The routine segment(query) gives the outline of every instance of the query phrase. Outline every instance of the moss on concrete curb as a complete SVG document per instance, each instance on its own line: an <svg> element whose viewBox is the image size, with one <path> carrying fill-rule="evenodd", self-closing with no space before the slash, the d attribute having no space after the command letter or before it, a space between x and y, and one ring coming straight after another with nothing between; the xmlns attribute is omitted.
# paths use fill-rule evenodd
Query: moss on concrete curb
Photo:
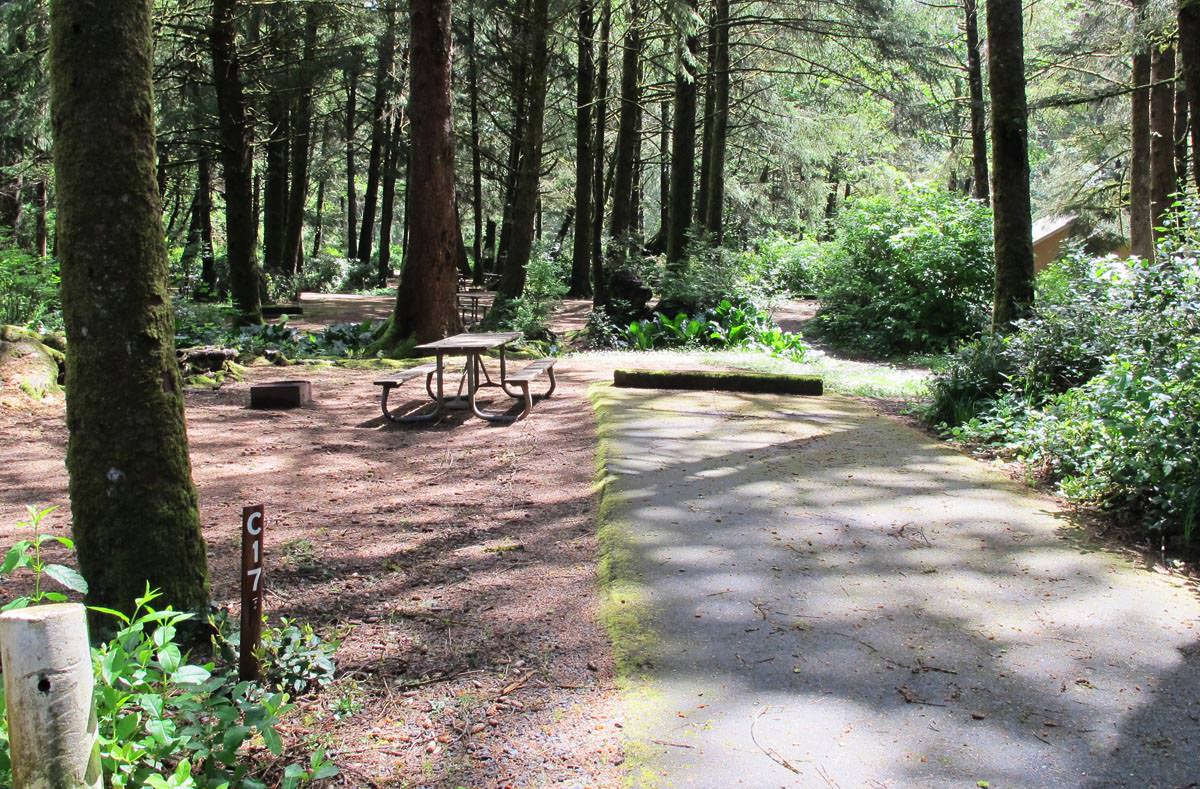
<svg viewBox="0 0 1200 789"><path fill-rule="evenodd" d="M624 494L613 486L614 479L608 468L614 424L610 384L593 384L587 392L596 414L598 435L596 489L600 499L597 512L597 534L599 546L598 578L601 603L600 615L613 649L617 684L621 691L622 702L633 724L625 729L624 785L646 788L657 785L657 777L649 766L656 750L649 744L641 723L655 708L655 692L645 671L652 666L660 642L650 623L650 608L640 574L635 566L632 524L616 514L625 500Z"/></svg>
<svg viewBox="0 0 1200 789"><path fill-rule="evenodd" d="M818 396L823 394L823 380L819 377L802 375L692 370L677 371L617 369L614 373L614 385L618 387L683 390L726 391L772 394Z"/></svg>

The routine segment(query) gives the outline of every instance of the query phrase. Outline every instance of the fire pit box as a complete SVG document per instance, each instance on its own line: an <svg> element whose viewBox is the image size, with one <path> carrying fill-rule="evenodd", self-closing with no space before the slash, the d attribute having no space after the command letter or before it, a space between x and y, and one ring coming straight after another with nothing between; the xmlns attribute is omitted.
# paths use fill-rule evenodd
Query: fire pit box
<svg viewBox="0 0 1200 789"><path fill-rule="evenodd" d="M308 406L312 404L312 390L310 381L302 380L286 381L270 382L251 386L251 394L250 405L251 409L287 409Z"/></svg>

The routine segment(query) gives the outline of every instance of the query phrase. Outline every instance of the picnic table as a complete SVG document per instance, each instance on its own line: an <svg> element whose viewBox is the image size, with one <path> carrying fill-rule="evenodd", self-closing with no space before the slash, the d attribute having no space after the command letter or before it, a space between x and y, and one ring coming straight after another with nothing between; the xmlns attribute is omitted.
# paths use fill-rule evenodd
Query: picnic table
<svg viewBox="0 0 1200 789"><path fill-rule="evenodd" d="M444 409L457 403L467 405L476 416L491 422L511 422L524 418L532 410L533 400L530 384L543 374L547 374L550 384L549 389L539 397L549 397L557 386L553 368L558 359L550 358L536 360L515 373L509 373L505 351L507 344L522 338L521 332L495 332L491 333L462 333L418 346L414 350L434 354L435 362L408 369L395 377L374 381L383 388L381 406L384 416L391 421L406 422L427 422L436 419ZM432 409L397 417L388 410L388 401L391 390L414 378L425 375L426 390L432 402ZM522 402L523 408L515 415L502 412L485 411L476 400L479 388L498 387L507 395ZM445 384L446 357L466 357L456 396L447 397ZM483 360L484 354L498 349L499 374L497 380L493 380Z"/></svg>

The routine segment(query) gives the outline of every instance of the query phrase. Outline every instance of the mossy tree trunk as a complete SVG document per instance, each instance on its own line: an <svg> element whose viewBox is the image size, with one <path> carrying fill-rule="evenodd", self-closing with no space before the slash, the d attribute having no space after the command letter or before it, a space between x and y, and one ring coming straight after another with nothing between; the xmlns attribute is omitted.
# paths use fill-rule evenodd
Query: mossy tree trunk
<svg viewBox="0 0 1200 789"><path fill-rule="evenodd" d="M590 277L592 241L592 179L594 171L593 150L593 98L595 75L593 56L595 30L593 0L579 0L578 8L575 129L576 133L575 192L575 206L578 219L573 240L571 277L569 295L578 298L590 296L592 292Z"/></svg>
<svg viewBox="0 0 1200 789"><path fill-rule="evenodd" d="M88 603L128 610L147 584L163 591L166 602L181 610L201 610L208 602L206 557L188 454L182 386L174 346L174 325L167 288L168 271L155 169L150 0L56 0L51 6L51 100L58 207L57 231L67 343L67 455L74 530L80 567L90 586Z"/></svg>
<svg viewBox="0 0 1200 789"><path fill-rule="evenodd" d="M635 217L634 194L634 183L637 148L637 133L641 108L640 82L639 78L642 53L639 0L629 0L629 26L625 37L622 66L618 130L615 145L615 159L613 167L613 202L610 220L610 244L608 252L608 268L610 272L623 268L627 257L631 251Z"/></svg>
<svg viewBox="0 0 1200 789"><path fill-rule="evenodd" d="M238 0L214 0L210 36L215 91L217 99L219 132L225 191L227 254L231 293L240 323L262 324L259 288L260 273L257 261L257 211L255 207L253 169L253 139L241 77L240 59L236 45Z"/></svg>
<svg viewBox="0 0 1200 789"><path fill-rule="evenodd" d="M1151 51L1143 32L1146 0L1132 0L1134 8L1134 50L1132 60L1132 78L1134 89L1131 95L1130 224L1131 253L1146 259L1153 257L1153 221L1151 211L1151 144L1150 111Z"/></svg>
<svg viewBox="0 0 1200 789"><path fill-rule="evenodd" d="M533 246L542 160L547 77L549 61L548 35L549 31L548 0L532 0L526 30L524 57L528 60L526 123L521 142L512 200L512 223L502 277L496 288L500 294L509 298L519 297L524 291L527 267Z"/></svg>
<svg viewBox="0 0 1200 789"><path fill-rule="evenodd" d="M1028 148L1028 115L1024 62L1022 0L987 0L987 26L989 42L989 79L992 104L993 196L996 271L993 316L993 330L1003 330L1028 313L1034 298L1034 264Z"/></svg>
<svg viewBox="0 0 1200 789"><path fill-rule="evenodd" d="M987 146L986 113L978 25L978 0L964 0L964 9L970 106L973 176L972 187L972 196L985 202L990 200L990 190Z"/></svg>
<svg viewBox="0 0 1200 789"><path fill-rule="evenodd" d="M461 330L461 321L456 307L458 230L455 208L455 173L451 91L451 0L410 0L411 38L410 61L410 182L421 185L421 198L413 200L408 210L409 240L391 324L377 346L377 350L392 350L411 337L419 342L430 341Z"/></svg>
<svg viewBox="0 0 1200 789"><path fill-rule="evenodd" d="M1184 87L1190 109L1189 131L1191 140L1191 163L1196 184L1200 188L1200 0L1179 0L1178 18L1179 30L1179 51ZM1181 178L1186 174L1180 173Z"/></svg>
<svg viewBox="0 0 1200 789"><path fill-rule="evenodd" d="M1173 82L1176 71L1176 60L1174 46L1161 45L1154 48L1151 60L1151 81L1152 85L1150 101L1151 154L1150 159L1151 217L1153 228L1161 227L1166 219L1174 200L1173 196L1178 190L1175 163L1175 88Z"/></svg>
<svg viewBox="0 0 1200 789"><path fill-rule="evenodd" d="M592 181L591 221L593 306L602 306L607 303L608 296L603 253L603 226L606 201L604 180L605 158L605 135L607 120L607 98L612 9L612 0L600 0L603 4L600 11L600 33L597 45L598 49L596 77L594 135L592 148L594 160L594 169Z"/></svg>
<svg viewBox="0 0 1200 789"><path fill-rule="evenodd" d="M669 264L678 268L685 263L688 235L693 225L693 216L696 167L697 64L699 52L698 35L690 28L698 6L697 0L686 0L692 14L685 17L688 28L684 33L684 49L679 52L675 84L672 142L669 226L666 238L666 256Z"/></svg>

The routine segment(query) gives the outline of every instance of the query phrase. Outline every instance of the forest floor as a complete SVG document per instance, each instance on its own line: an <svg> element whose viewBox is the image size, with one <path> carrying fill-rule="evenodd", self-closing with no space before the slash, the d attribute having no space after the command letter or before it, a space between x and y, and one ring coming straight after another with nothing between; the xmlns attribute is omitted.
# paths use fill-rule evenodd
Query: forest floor
<svg viewBox="0 0 1200 789"><path fill-rule="evenodd" d="M296 617L339 639L339 679L289 719L285 740L295 748L326 747L347 786L451 787L618 786L631 766L648 783L718 785L688 768L688 760L751 758L748 785L812 785L856 757L844 731L836 760L812 759L792 747L817 735L783 726L789 704L833 711L819 720L871 733L876 714L909 747L904 777L930 777L915 766L954 755L959 777L1027 785L1018 772L966 768L948 738L922 751L913 724L976 735L979 743L1009 743L996 752L1052 761L1060 740L1086 744L1114 772L1120 764L1111 745L1167 759L1195 743L1195 676L1183 670L1192 635L1162 618L1196 616L1194 598L1106 553L1087 560L1048 499L1017 492L1002 476L856 401L836 396L799 405L745 398L749 412L706 394L689 410L737 448L708 457L712 445L684 422L675 441L663 433L689 398L610 394L599 436L588 388L621 366L801 369L757 354L598 353L561 361L559 391L516 426L495 427L455 412L435 426L396 426L380 417L374 371L332 367L250 368L247 382L188 392L189 434L216 604L235 609L240 506L262 502L267 508L267 607L272 619ZM60 505L47 524L63 531L69 522L62 405L52 401L0 408L0 541L14 541L25 504ZM629 545L640 583L694 581L705 589L694 611L682 603L626 632L610 611L621 577L597 583L598 536L597 445L609 444L613 494L649 491L647 500L625 499L625 514L655 526ZM709 717L714 730L730 731L731 752L701 742L707 702L674 695L680 686L637 684L642 693L622 691L606 624L616 631L626 679L663 677L630 665L630 644L667 646L685 638L714 639L729 648L712 667L711 685L733 717ZM881 402L920 390L927 371L818 357L802 369L825 374L833 389ZM766 502L811 472L815 462L831 501L800 502L795 495L823 495L804 485L775 514L735 499L728 516L715 515L715 493L725 475L753 470ZM282 377L312 380L315 406L290 412L249 411L248 385ZM342 298L305 300L304 323L360 320L387 315L389 297ZM1016 628L1045 631L1045 671L1067 686L1031 718L1033 693L1045 690ZM1169 680L1179 690L1175 730L1160 732L1146 705ZM950 506L1023 513L989 538L986 518L938 518ZM915 613L934 587L917 586L945 579L936 599L954 607L932 627ZM586 305L568 301L554 319L557 332L582 328ZM1121 600L1128 584L1157 590L1158 614ZM629 476L634 455L646 457L676 479ZM685 511L690 531L663 529L659 503ZM741 573L722 566L738 548L717 544L722 534L747 541ZM1107 701L1095 736L1079 721L1097 712L1084 689ZM924 499L896 499L912 468ZM812 305L784 305L780 321L810 318ZM896 510L929 504L935 486L948 488L924 516ZM669 713L667 722L647 715L646 691ZM827 622L806 619L810 606L836 614ZM1029 598L1010 595L1035 575ZM737 530L710 527L750 516ZM774 517L787 535L759 528ZM700 631L677 630L676 613ZM1114 726L1127 728L1131 744L1115 738ZM916 721L916 712L950 717ZM5 580L0 596L21 585ZM612 444L623 430L631 444ZM1003 703L1014 692L1023 706Z"/></svg>

